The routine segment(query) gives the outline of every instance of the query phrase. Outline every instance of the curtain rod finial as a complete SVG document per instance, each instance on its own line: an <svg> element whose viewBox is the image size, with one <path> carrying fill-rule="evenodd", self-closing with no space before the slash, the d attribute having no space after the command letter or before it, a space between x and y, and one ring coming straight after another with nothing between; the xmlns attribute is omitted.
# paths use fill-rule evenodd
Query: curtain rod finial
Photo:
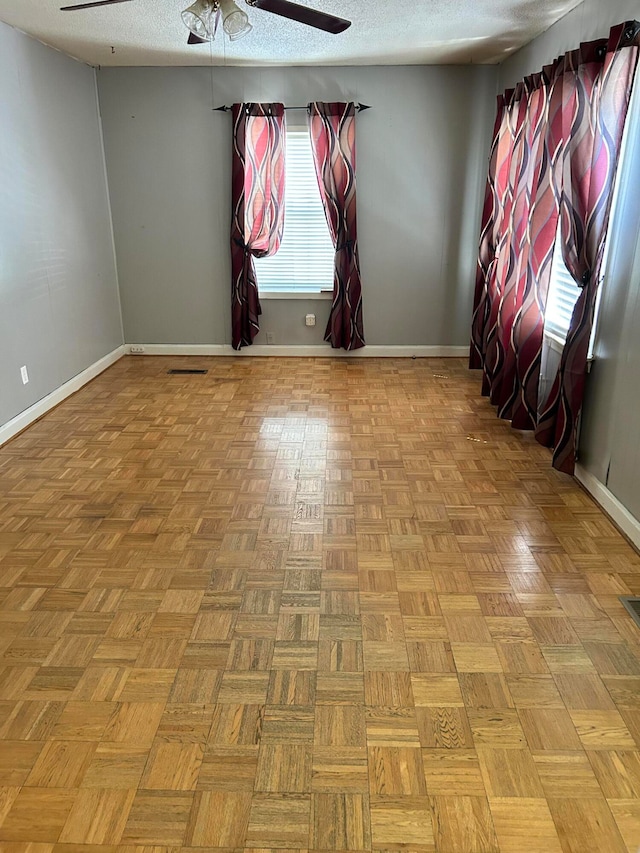
<svg viewBox="0 0 640 853"><path fill-rule="evenodd" d="M359 111L362 111L370 109L371 107L372 106L360 103L358 106Z"/></svg>
<svg viewBox="0 0 640 853"><path fill-rule="evenodd" d="M224 105L221 106L216 108L213 108L214 111L219 111L226 112L230 110L230 109L228 106Z"/></svg>

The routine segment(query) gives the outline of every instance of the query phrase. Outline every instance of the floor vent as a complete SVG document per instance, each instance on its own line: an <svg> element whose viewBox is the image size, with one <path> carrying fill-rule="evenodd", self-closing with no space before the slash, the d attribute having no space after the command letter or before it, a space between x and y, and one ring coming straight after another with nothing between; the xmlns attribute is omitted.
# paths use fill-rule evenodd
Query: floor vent
<svg viewBox="0 0 640 853"><path fill-rule="evenodd" d="M207 369L170 369L166 372L169 374L180 375L200 375L209 373Z"/></svg>
<svg viewBox="0 0 640 853"><path fill-rule="evenodd" d="M632 617L638 626L640 627L640 597L622 596L621 595L620 600Z"/></svg>

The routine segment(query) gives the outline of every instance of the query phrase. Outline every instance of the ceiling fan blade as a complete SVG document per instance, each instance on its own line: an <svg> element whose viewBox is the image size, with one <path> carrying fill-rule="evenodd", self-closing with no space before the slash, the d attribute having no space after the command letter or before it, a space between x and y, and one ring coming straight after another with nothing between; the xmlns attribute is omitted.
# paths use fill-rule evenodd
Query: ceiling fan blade
<svg viewBox="0 0 640 853"><path fill-rule="evenodd" d="M109 5L117 3L130 2L130 0L94 0L94 2L85 3L62 7L59 9L62 11L72 11Z"/></svg>
<svg viewBox="0 0 640 853"><path fill-rule="evenodd" d="M339 34L351 26L351 21L341 18L285 0L247 0L249 5L280 16L297 21L303 24L317 28L333 34Z"/></svg>

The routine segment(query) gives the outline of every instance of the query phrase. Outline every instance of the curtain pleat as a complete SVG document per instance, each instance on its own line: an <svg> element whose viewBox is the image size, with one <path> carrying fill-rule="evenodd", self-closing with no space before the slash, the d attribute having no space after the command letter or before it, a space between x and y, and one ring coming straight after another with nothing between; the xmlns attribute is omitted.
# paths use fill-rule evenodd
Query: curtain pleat
<svg viewBox="0 0 640 853"><path fill-rule="evenodd" d="M319 189L328 226L335 249L334 282L332 304L324 339L330 342L332 347L353 350L365 346L362 313L362 298L357 237L356 196L355 107L353 103L329 103L313 102L308 105L310 137Z"/></svg>
<svg viewBox="0 0 640 853"><path fill-rule="evenodd" d="M562 88L559 83L563 66L561 61L543 68L541 83L544 102L539 124L540 136L537 157L539 161L534 172L531 204L526 237L527 252L524 290L521 307L513 330L513 349L516 361L513 398L510 414L514 429L533 430L537 423L539 403L539 389L543 341L544 321L559 211L558 174L562 149Z"/></svg>
<svg viewBox="0 0 640 853"><path fill-rule="evenodd" d="M496 374L500 366L500 353L498 336L500 311L506 278L512 256L511 252L512 236L511 223L521 135L525 114L523 99L524 88L521 83L516 89L511 91L504 115L498 147L496 184L499 215L495 224L496 235L495 256L488 269L487 289L488 307L484 338L484 353L482 394L490 395Z"/></svg>
<svg viewBox="0 0 640 853"><path fill-rule="evenodd" d="M501 199L498 184L498 159L501 139L504 129L507 101L505 95L499 95L497 110L489 158L489 167L484 200L475 287L469 365L470 369L482 369L486 353L486 332L490 309L490 300L487 288L490 268L495 260L496 244L499 233L498 223L501 216Z"/></svg>
<svg viewBox="0 0 640 853"><path fill-rule="evenodd" d="M522 315L526 290L530 248L529 226L533 204L543 162L542 155L545 123L546 83L542 73L526 79L527 104L522 136L522 153L512 219L513 236L512 247L513 259L499 314L499 334L502 357L502 367L492 387L491 400L498 408L498 417L511 419L522 387L517 374L518 356L522 331Z"/></svg>
<svg viewBox="0 0 640 853"><path fill-rule="evenodd" d="M232 282L232 345L235 350L252 344L259 330L259 316L261 312L255 268L253 258L275 254L279 247L284 227L285 151L286 138L284 105L280 103L244 103L233 105L232 221L231 236Z"/></svg>

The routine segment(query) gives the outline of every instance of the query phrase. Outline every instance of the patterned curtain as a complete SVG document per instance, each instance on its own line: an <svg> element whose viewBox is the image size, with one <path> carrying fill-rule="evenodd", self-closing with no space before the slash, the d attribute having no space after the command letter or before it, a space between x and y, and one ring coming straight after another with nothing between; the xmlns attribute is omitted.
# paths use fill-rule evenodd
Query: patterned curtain
<svg viewBox="0 0 640 853"><path fill-rule="evenodd" d="M567 91L563 113L563 133L566 143L563 155L563 188L561 204L561 228L564 260L572 276L582 289L573 313L557 376L539 422L535 437L541 444L554 448L553 466L571 475L574 471L578 422L585 386L588 351L617 165L640 44L640 23L631 22L612 28L609 39L585 44L578 50L566 55L563 84Z"/></svg>
<svg viewBox="0 0 640 853"><path fill-rule="evenodd" d="M284 226L285 150L285 116L283 103L245 103L233 105L232 223L231 234L232 280L232 344L235 350L251 344L259 330L259 316L261 312L253 257L262 257L274 254L279 248Z"/></svg>
<svg viewBox="0 0 640 853"><path fill-rule="evenodd" d="M495 153L495 177L493 181L494 203L495 212L493 217L491 239L485 250L493 249L493 257L478 258L479 275L481 267L486 267L487 272L485 285L480 294L475 333L472 338L472 353L474 348L473 339L477 338L483 373L482 394L490 394L496 371L499 354L497 338L500 309L504 286L504 276L506 269L506 259L510 256L511 236L510 227L515 187L514 156L517 162L516 142L521 130L524 119L522 95L523 87L506 92L502 108L502 114Z"/></svg>
<svg viewBox="0 0 640 853"><path fill-rule="evenodd" d="M336 252L335 260L333 297L330 315L324 338L333 348L356 349L365 346L363 327L361 285L357 240L356 211L356 194L355 107L353 103L329 103L313 102L308 105L310 136L319 188L329 229Z"/></svg>
<svg viewBox="0 0 640 853"><path fill-rule="evenodd" d="M526 153L524 149L525 139L524 131L528 103L524 83L519 83L515 90L508 109L508 136L509 152L506 163L508 167L501 233L498 243L496 263L494 268L495 278L494 288L496 296L493 302L487 341L487 349L484 366L483 391L495 402L504 363L503 330L505 315L509 313L509 299L516 270L516 236L518 189L523 158Z"/></svg>
<svg viewBox="0 0 640 853"><path fill-rule="evenodd" d="M469 366L472 369L482 369L486 354L486 335L493 294L488 292L491 268L496 258L496 248L499 238L501 214L503 207L503 192L498 182L500 171L499 155L501 151L500 143L506 131L507 106L510 93L498 96L498 106L489 158L489 169L485 193L476 277Z"/></svg>
<svg viewBox="0 0 640 853"><path fill-rule="evenodd" d="M541 93L545 101L540 123L540 134L536 165L533 178L531 206L525 241L526 251L524 290L521 307L514 323L513 334L513 352L515 363L513 392L510 404L504 409L506 417L510 415L514 429L533 430L537 424L539 405L539 386L543 341L544 319L559 212L559 169L563 147L562 138L562 92L561 77L564 62L557 61L543 69L541 80Z"/></svg>
<svg viewBox="0 0 640 853"><path fill-rule="evenodd" d="M542 142L546 125L546 90L543 77L540 73L525 79L521 98L520 113L523 117L515 143L512 164L514 179L514 190L510 221L508 225L509 249L507 264L503 274L504 285L499 306L495 339L497 357L490 392L490 399L498 408L498 415L503 418L510 418L515 405L518 388L516 378L517 334L521 327L520 316L524 298L529 250L528 226L542 163Z"/></svg>
<svg viewBox="0 0 640 853"><path fill-rule="evenodd" d="M600 268L621 141L638 55L640 24L633 22L614 27L608 40L586 44L530 77L499 100L485 199L475 291L470 367L483 369L483 391L498 408L498 416L510 419L516 429L535 429L537 440L555 449L553 466L572 474L574 465L576 426L584 389L587 355ZM563 251L568 268L583 289L574 313L555 384L544 408L540 406L538 397L546 301L559 214L562 218Z"/></svg>

